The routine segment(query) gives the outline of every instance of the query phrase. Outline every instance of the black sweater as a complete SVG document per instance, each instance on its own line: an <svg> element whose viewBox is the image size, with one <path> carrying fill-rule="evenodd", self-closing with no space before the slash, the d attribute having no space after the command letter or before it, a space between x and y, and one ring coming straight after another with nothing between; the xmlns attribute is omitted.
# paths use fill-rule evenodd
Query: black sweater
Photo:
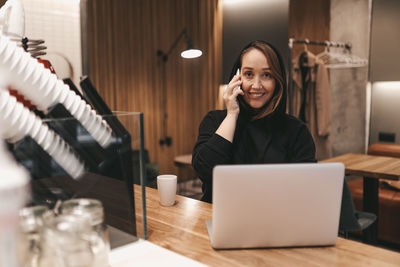
<svg viewBox="0 0 400 267"><path fill-rule="evenodd" d="M198 139L193 151L192 164L195 171L203 183L203 201L212 202L212 170L216 165L229 164L284 163L316 162L315 157L315 146L311 135L306 125L296 118L286 114L277 112L263 118L256 120L251 120L249 116L241 112L238 118L233 142L232 143L215 133L218 128L226 116L226 110L222 111L210 111L200 123Z"/></svg>

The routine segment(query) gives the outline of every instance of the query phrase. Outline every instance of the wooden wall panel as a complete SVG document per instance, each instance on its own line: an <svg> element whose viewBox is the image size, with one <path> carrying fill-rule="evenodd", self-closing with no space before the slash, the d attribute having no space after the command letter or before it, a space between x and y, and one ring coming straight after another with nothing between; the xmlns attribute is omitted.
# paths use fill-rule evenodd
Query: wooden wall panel
<svg viewBox="0 0 400 267"><path fill-rule="evenodd" d="M149 150L151 161L159 163L162 173L177 173L172 160L176 155L191 153L196 139L199 124L206 112L214 107L217 99L218 89L221 80L222 62L222 1L214 0L167 0L163 1L151 0L120 0L116 1L104 0L89 0L88 7L89 72L93 82L112 110L144 112L145 147ZM162 62L157 56L156 51L160 49L166 52L185 26L195 46L199 47L204 53L200 58L189 60L180 57L180 52L186 45L182 39L170 55L166 65L166 90L162 92ZM172 137L172 146L160 146L159 141L162 137L163 95L166 95L167 119L167 135Z"/></svg>
<svg viewBox="0 0 400 267"><path fill-rule="evenodd" d="M289 37L292 37L296 39L304 39L308 38L309 40L320 41L330 40L330 0L290 0L289 5ZM294 46L293 53L294 58L305 49L303 46L298 44ZM316 54L321 52L325 49L320 46L308 46L308 50Z"/></svg>

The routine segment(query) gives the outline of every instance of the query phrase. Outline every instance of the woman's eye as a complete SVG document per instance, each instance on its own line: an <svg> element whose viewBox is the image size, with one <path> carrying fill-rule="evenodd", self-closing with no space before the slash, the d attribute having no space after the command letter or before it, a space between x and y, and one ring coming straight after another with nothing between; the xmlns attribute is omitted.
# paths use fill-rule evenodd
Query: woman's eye
<svg viewBox="0 0 400 267"><path fill-rule="evenodd" d="M268 78L272 78L272 77L271 73L267 72L265 74L264 72L264 77Z"/></svg>
<svg viewBox="0 0 400 267"><path fill-rule="evenodd" d="M250 72L246 72L244 73L245 77L252 77L252 73Z"/></svg>

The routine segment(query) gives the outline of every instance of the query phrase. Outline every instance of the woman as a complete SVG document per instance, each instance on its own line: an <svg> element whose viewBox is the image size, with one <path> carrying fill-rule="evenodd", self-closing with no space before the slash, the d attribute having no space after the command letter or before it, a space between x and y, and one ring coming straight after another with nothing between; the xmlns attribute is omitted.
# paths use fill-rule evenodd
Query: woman
<svg viewBox="0 0 400 267"><path fill-rule="evenodd" d="M192 166L203 183L203 201L212 202L212 170L216 165L227 164L278 163L315 162L315 146L311 135L305 124L299 120L285 113L286 101L286 77L283 62L277 50L264 41L253 41L242 50L232 69L231 79L223 95L226 110L210 111L200 124L198 139L193 151ZM239 69L240 75L232 75Z"/></svg>

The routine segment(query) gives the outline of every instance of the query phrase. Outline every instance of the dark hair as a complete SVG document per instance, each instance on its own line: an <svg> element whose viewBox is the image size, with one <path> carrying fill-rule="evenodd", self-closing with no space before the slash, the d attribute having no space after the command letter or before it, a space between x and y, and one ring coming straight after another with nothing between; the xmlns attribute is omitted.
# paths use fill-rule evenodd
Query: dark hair
<svg viewBox="0 0 400 267"><path fill-rule="evenodd" d="M237 69L241 68L243 55L253 49L256 49L262 52L266 57L271 68L271 73L276 82L275 90L271 99L262 107L258 109L255 109L251 107L246 103L241 95L238 96L238 100L240 107L241 111L243 110L247 112L251 115L253 119L258 119L266 116L275 112L285 113L286 105L286 74L282 58L278 51L270 44L264 41L258 40L250 43L243 48L240 53L233 67L229 80L231 80L236 73Z"/></svg>

